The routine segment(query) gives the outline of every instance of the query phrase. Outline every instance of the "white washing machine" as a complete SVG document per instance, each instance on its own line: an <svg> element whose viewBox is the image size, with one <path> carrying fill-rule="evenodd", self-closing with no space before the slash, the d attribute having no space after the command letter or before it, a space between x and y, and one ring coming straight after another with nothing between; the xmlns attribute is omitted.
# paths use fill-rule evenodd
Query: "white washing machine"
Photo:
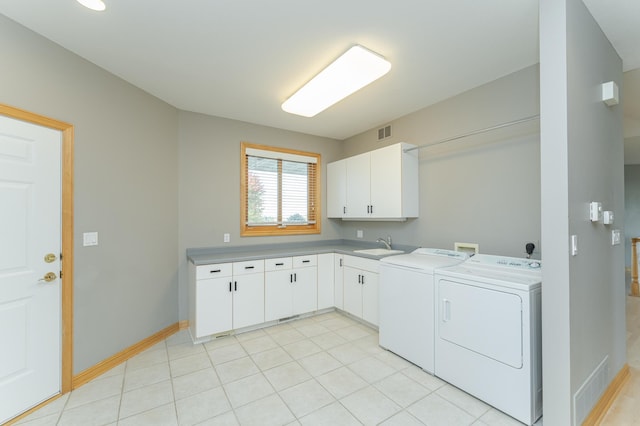
<svg viewBox="0 0 640 426"><path fill-rule="evenodd" d="M442 267L451 266L462 262L468 258L467 254L448 250L429 248L420 248L409 254L391 256L381 259L379 270L379 345L391 351L433 374L434 370L434 322L435 318L434 301L434 269Z"/></svg>
<svg viewBox="0 0 640 426"><path fill-rule="evenodd" d="M435 349L435 375L528 425L532 425L542 414L541 323L541 285L542 277L540 261L534 260L479 254L459 265L437 270L435 276L435 287L437 306Z"/></svg>

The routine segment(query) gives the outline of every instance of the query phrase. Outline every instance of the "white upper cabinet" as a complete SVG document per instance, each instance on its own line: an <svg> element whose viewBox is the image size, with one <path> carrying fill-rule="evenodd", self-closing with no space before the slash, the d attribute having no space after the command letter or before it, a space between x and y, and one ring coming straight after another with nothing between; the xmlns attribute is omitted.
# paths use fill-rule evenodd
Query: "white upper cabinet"
<svg viewBox="0 0 640 426"><path fill-rule="evenodd" d="M371 169L370 164L370 153L366 153L347 158L346 161L346 177L347 175L346 184L347 207L346 214L342 217L351 218L362 218L370 216L370 192L371 184L370 173Z"/></svg>
<svg viewBox="0 0 640 426"><path fill-rule="evenodd" d="M328 217L349 219L388 220L400 220L418 216L419 201L418 176L418 157L417 150L407 153L403 150L414 146L404 143L399 143L332 163L327 164L327 205Z"/></svg>
<svg viewBox="0 0 640 426"><path fill-rule="evenodd" d="M331 218L342 218L346 213L346 160L340 160L327 164L327 216Z"/></svg>

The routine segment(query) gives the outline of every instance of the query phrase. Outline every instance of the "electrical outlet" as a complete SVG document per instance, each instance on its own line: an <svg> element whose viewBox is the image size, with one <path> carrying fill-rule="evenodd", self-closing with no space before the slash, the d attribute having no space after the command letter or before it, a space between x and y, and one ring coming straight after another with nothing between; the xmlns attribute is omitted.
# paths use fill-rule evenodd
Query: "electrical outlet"
<svg viewBox="0 0 640 426"><path fill-rule="evenodd" d="M228 233L224 233L223 238L223 242L225 243L229 243L230 241L230 234Z"/></svg>
<svg viewBox="0 0 640 426"><path fill-rule="evenodd" d="M363 230L357 230L356 233L356 238L362 239L364 236Z"/></svg>
<svg viewBox="0 0 640 426"><path fill-rule="evenodd" d="M97 246L98 244L98 232L87 232L83 233L83 246Z"/></svg>

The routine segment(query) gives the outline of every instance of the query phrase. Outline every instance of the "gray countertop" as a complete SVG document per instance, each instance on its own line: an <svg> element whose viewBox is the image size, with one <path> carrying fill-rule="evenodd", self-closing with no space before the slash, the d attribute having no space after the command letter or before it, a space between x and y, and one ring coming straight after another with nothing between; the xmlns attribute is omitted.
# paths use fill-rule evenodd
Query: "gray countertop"
<svg viewBox="0 0 640 426"><path fill-rule="evenodd" d="M377 256L353 252L357 250L375 248L382 248L382 244L350 240L320 240L295 243L273 244L238 246L227 247L223 246L203 248L190 248L186 250L187 259L195 265L201 265L217 263L234 262L281 257L328 253L339 253L378 260L386 256ZM403 250L406 254L418 247L394 244L393 249Z"/></svg>

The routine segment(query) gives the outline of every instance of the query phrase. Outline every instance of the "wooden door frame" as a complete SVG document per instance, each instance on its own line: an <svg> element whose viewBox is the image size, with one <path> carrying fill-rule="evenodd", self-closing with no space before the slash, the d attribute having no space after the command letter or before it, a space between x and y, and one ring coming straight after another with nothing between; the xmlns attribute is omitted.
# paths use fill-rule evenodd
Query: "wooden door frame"
<svg viewBox="0 0 640 426"><path fill-rule="evenodd" d="M0 103L0 114L9 117L60 131L62 138L62 156L61 163L62 197L61 211L62 223L61 235L62 239L61 268L61 313L62 329L61 342L62 346L61 385L61 395L72 390L73 360L73 275L74 270L73 263L74 259L73 252L73 213L74 201L73 197L74 179L73 169L74 161L74 129L73 125Z"/></svg>

